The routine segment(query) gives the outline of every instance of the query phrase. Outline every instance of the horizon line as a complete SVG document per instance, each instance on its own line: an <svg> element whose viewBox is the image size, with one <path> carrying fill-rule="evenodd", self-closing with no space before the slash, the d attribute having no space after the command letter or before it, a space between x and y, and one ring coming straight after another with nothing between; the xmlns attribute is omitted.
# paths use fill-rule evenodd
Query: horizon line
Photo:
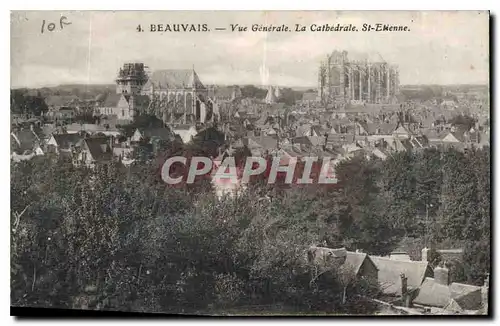
<svg viewBox="0 0 500 326"><path fill-rule="evenodd" d="M51 84L40 86L22 86L10 87L10 89L31 89L54 88L66 86L111 86L111 85L115 86L117 84L111 83L64 83L62 84ZM252 86L265 89L265 88L270 86L284 88L317 88L317 86L299 85L292 86L272 84L268 85L262 85L259 83L233 83L229 84L215 83L208 83L204 86L221 86L225 87L238 86ZM398 87L421 86L488 86L489 88L490 84L488 83L465 83L443 84L429 83L431 84L422 83L417 84L402 84Z"/></svg>

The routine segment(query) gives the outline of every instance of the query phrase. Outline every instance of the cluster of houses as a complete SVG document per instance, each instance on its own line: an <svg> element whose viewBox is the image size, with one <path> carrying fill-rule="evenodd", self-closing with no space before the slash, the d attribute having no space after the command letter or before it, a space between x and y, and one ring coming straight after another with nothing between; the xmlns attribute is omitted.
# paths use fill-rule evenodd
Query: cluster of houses
<svg viewBox="0 0 500 326"><path fill-rule="evenodd" d="M364 155L368 158L374 156L384 160L396 151L419 150L430 147L441 148L452 147L462 151L474 147L478 148L489 145L489 125L487 121L478 119L474 126L452 125L450 122L459 112L438 109L419 112L397 106L375 109L366 107L336 110L311 109L306 107L287 108L269 105L267 110L261 110L257 112L239 111L234 113L226 130L230 133L231 139L235 139L233 146L241 146L242 142L248 145L253 152L272 151L278 150L285 155L297 157L314 154L342 159L350 158L354 155Z"/></svg>
<svg viewBox="0 0 500 326"><path fill-rule="evenodd" d="M21 123L16 123L11 132L11 159L16 162L30 159L38 155L53 154L66 157L72 161L74 165L92 167L100 163L108 163L114 160L122 162L125 166L134 162L133 154L138 145L145 142L153 147L160 141L170 142L176 140L186 143L190 141L198 132L194 126L188 125L177 125L172 128L165 127L136 129L130 137L126 137L116 125L102 124L76 123L60 126L53 124L42 124L40 120L32 118Z"/></svg>
<svg viewBox="0 0 500 326"><path fill-rule="evenodd" d="M323 268L323 271L330 269L340 269L345 274L344 278L351 282L357 280L366 280L378 282L381 293L373 300L384 313L409 315L442 314L487 314L488 308L489 276L485 278L484 286L474 286L453 281L450 271L449 264L445 262L433 268L430 261L429 248L422 248L421 260L411 260L409 255L404 252L394 252L386 257L375 256L359 251L354 252L348 251L344 248L336 249L321 247L311 247L308 252L308 260ZM461 262L463 250L437 250L444 258L449 259L455 263Z"/></svg>
<svg viewBox="0 0 500 326"><path fill-rule="evenodd" d="M143 112L150 101L143 95L124 92L100 96L91 101L80 101L76 96L54 96L46 99L49 110L46 117L11 117L11 159L16 162L51 153L69 158L74 165L92 167L97 164L118 161L127 166L134 163L134 154L139 144L148 143L153 149L160 142L171 142L175 140L187 144L206 128L217 127L227 140L219 149L219 155L213 158L215 169L226 156L231 156L239 149L244 149L253 156L278 156L285 165L291 159L301 159L305 157L330 158L333 171L338 162L357 156L384 160L397 152L422 150L426 148L454 148L461 151L489 146L490 135L489 112L474 113L475 123L471 126L450 123L455 116L463 113L454 102L435 105L413 103L376 105L369 104L341 106L331 109L322 108L308 92L296 105L287 107L279 101L280 93L278 88L270 87L264 99L243 98L238 88L209 86L206 93L220 106L221 118L216 125L187 123L185 119L172 120L163 127L136 129L132 135L125 135L120 126L130 124L138 112ZM487 313L489 282L480 287L454 282L446 264L431 268L427 247L422 250L422 259L417 262L404 253L393 253L388 257L379 257L356 251L318 247L311 247L308 259L329 266L347 268L354 277L377 280L383 294L375 300L384 309L400 314L478 314ZM218 195L238 193L242 184L215 184L215 190ZM92 115L99 118L92 123L74 122L74 117L90 109ZM458 254L452 251L441 251L442 256ZM194 112L198 115L199 108L194 104ZM185 76L196 76L193 72ZM61 119L66 123L56 123Z"/></svg>
<svg viewBox="0 0 500 326"><path fill-rule="evenodd" d="M311 106L302 102L287 107L279 102L280 90L270 86L265 99L243 98L238 87L213 87L207 90L222 111L221 119L215 125L225 136L226 143L219 148L220 156L213 159L216 164L226 156L232 156L235 149L244 149L253 156L280 156L285 163L291 159L301 160L305 157L329 158L333 169L338 162L357 156L363 156L369 159L376 158L384 160L399 151L417 151L427 148L453 148L463 151L476 147L489 146L490 132L489 117L476 114L474 126L456 125L449 122L456 116L463 113L458 109L412 103L377 105L370 104L341 106L328 110L317 105ZM187 123L182 115L168 122L161 128L136 129L132 135L124 135L121 127L130 124L137 112L145 112L136 107L133 115L122 110L121 103L130 109L128 102L133 96L134 105L146 105L148 99L138 100L142 95L129 95L125 92L98 97L92 101L81 102L74 96L47 97L48 117L33 117L29 119L12 115L11 148L12 160L18 161L49 153L70 156L75 165L95 166L95 164L118 160L127 165L134 163L133 154L139 143L146 141L153 147L159 141L171 141L176 138L186 144L207 127L214 127L212 123ZM76 122L71 119L89 106L95 119L92 123ZM233 194L239 185L231 185L228 191ZM56 119L62 119L66 123L56 123Z"/></svg>

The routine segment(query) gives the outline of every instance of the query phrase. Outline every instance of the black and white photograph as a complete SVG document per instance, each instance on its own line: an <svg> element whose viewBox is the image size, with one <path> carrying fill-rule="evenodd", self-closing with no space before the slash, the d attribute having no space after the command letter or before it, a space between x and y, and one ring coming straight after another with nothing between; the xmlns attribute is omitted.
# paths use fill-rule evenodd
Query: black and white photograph
<svg viewBox="0 0 500 326"><path fill-rule="evenodd" d="M293 316L323 317L356 316L398 316L404 318L443 316L491 316L491 230L490 11L77 11L16 11L10 13L10 315L93 315L258 317Z"/></svg>

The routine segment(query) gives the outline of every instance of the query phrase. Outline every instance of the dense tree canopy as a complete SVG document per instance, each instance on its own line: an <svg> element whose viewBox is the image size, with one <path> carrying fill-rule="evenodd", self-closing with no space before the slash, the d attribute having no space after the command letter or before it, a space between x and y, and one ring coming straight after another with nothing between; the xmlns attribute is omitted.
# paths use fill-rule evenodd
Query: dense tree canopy
<svg viewBox="0 0 500 326"><path fill-rule="evenodd" d="M422 238L430 233L435 244L450 238L465 245L465 263L460 277L474 283L481 282L490 265L490 219L489 149L467 152L426 150L418 153L399 153L384 162L357 157L339 164L337 171L339 187L327 188L315 186L265 189L257 182L239 197L217 199L210 186L167 186L159 177L159 168L165 158L189 151L189 147L169 144L163 152L137 165L126 168L117 163L98 167L94 170L73 167L71 163L48 156L11 164L11 230L11 299L13 305L126 310L154 312L214 312L252 305L283 305L300 311L371 312L373 308L358 295L376 295L377 286L356 281L338 267L318 273L318 268L303 258L311 245L325 245L333 248L345 246L349 250L362 249L373 254L385 254L394 249L404 235Z"/></svg>
<svg viewBox="0 0 500 326"><path fill-rule="evenodd" d="M11 90L11 94L10 107L11 113L17 114L21 114L39 116L48 110L45 100L39 93L36 95L28 95L24 90Z"/></svg>

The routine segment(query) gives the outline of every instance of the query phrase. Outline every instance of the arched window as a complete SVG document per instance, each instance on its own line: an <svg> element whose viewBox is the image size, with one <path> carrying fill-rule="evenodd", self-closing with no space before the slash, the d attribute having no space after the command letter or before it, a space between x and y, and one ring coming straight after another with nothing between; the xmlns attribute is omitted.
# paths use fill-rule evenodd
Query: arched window
<svg viewBox="0 0 500 326"><path fill-rule="evenodd" d="M186 96L186 101L185 106L186 110L188 113L192 113L193 99L193 97L191 93L188 93Z"/></svg>
<svg viewBox="0 0 500 326"><path fill-rule="evenodd" d="M176 101L178 105L176 105L180 108L185 108L185 106L184 95L179 93L176 96Z"/></svg>

